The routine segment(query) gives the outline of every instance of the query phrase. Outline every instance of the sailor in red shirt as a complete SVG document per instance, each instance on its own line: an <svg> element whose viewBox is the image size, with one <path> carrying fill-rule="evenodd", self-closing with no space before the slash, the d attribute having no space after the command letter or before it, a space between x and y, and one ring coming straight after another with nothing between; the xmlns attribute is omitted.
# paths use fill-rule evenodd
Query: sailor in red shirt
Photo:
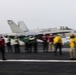
<svg viewBox="0 0 76 75"><path fill-rule="evenodd" d="M48 52L52 52L50 51L53 50L53 43L54 37L51 33L48 37L49 46L48 47Z"/></svg>
<svg viewBox="0 0 76 75"><path fill-rule="evenodd" d="M5 57L5 42L2 36L0 34L0 51L2 55L2 60L6 60Z"/></svg>

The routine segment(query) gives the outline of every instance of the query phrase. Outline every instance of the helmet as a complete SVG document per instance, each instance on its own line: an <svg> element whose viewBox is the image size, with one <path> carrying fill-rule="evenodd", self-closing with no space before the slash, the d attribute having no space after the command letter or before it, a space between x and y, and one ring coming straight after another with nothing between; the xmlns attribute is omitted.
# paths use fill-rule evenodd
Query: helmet
<svg viewBox="0 0 76 75"><path fill-rule="evenodd" d="M74 36L74 34L70 34L70 36Z"/></svg>
<svg viewBox="0 0 76 75"><path fill-rule="evenodd" d="M16 39L17 39L17 36L13 37Z"/></svg>
<svg viewBox="0 0 76 75"><path fill-rule="evenodd" d="M70 34L70 38L74 38L76 36L74 34Z"/></svg>
<svg viewBox="0 0 76 75"><path fill-rule="evenodd" d="M60 36L60 34L57 34L57 36Z"/></svg>
<svg viewBox="0 0 76 75"><path fill-rule="evenodd" d="M29 36L29 38L32 38L32 36Z"/></svg>
<svg viewBox="0 0 76 75"><path fill-rule="evenodd" d="M50 34L51 36L53 35L51 34Z"/></svg>

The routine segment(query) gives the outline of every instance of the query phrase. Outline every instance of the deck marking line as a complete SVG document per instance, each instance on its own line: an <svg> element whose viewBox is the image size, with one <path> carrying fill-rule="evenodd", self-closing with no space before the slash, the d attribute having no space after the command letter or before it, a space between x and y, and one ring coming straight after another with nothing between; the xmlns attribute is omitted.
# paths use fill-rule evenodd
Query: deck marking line
<svg viewBox="0 0 76 75"><path fill-rule="evenodd" d="M0 60L0 62L76 62L76 60L31 60L33 59L29 60L31 59L28 60L24 59L26 60L19 59L15 60L17 59L13 60L12 58L12 60L10 59L8 60Z"/></svg>

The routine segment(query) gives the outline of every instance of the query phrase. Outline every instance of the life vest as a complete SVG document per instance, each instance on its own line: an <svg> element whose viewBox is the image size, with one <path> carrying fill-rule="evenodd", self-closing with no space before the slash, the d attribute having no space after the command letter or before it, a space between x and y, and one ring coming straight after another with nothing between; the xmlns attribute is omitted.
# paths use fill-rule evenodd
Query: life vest
<svg viewBox="0 0 76 75"><path fill-rule="evenodd" d="M50 35L49 38L48 37L49 42L53 42L54 37Z"/></svg>
<svg viewBox="0 0 76 75"><path fill-rule="evenodd" d="M71 38L73 39L70 39L70 46L71 48L75 48L76 44L75 43L75 38Z"/></svg>
<svg viewBox="0 0 76 75"><path fill-rule="evenodd" d="M7 38L7 42L10 42L10 38Z"/></svg>
<svg viewBox="0 0 76 75"><path fill-rule="evenodd" d="M23 42L28 43L29 43L29 38L27 37L26 36L23 40Z"/></svg>
<svg viewBox="0 0 76 75"><path fill-rule="evenodd" d="M4 46L5 44L5 43L4 39L1 39L0 42L0 47Z"/></svg>
<svg viewBox="0 0 76 75"><path fill-rule="evenodd" d="M15 39L14 42L14 44L19 44L19 43L18 39Z"/></svg>
<svg viewBox="0 0 76 75"><path fill-rule="evenodd" d="M54 44L59 43L63 44L62 43L62 38L60 36L56 36L54 39Z"/></svg>

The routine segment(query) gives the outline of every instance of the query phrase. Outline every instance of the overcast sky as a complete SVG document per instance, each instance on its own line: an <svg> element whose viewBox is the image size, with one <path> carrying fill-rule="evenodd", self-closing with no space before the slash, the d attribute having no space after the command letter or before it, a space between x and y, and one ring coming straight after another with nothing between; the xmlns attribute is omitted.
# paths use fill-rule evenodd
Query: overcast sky
<svg viewBox="0 0 76 75"><path fill-rule="evenodd" d="M8 24L7 25L7 20L12 20L16 22L16 25L18 21L24 21L25 23L29 29L44 28L49 28L62 26L66 26L70 27L74 29L76 29L76 0L0 0L0 33L10 33L12 32Z"/></svg>

